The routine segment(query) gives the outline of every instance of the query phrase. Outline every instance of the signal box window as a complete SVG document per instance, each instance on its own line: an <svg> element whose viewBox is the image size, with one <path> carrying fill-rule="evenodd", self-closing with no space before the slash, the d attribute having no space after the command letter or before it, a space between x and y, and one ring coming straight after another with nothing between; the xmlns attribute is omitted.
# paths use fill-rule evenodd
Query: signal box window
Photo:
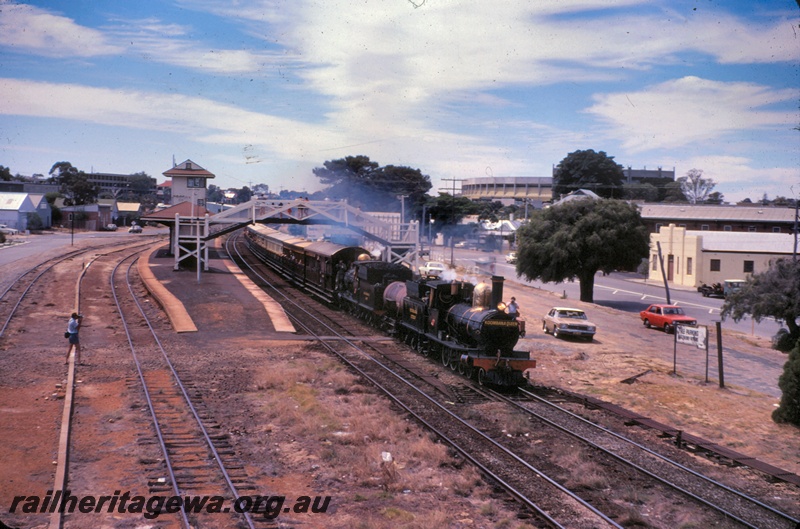
<svg viewBox="0 0 800 529"><path fill-rule="evenodd" d="M719 272L721 269L721 261L718 259L711 259L710 262L710 271L715 272Z"/></svg>
<svg viewBox="0 0 800 529"><path fill-rule="evenodd" d="M745 260L744 263L743 268L743 272L746 273L753 273L754 271L754 261Z"/></svg>

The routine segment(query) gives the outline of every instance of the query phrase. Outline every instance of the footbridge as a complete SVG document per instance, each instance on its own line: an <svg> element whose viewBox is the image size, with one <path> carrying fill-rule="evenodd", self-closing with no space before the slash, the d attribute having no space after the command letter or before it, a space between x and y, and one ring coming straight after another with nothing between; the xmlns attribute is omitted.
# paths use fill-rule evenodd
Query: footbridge
<svg viewBox="0 0 800 529"><path fill-rule="evenodd" d="M206 242L251 224L298 224L303 225L324 224L346 229L366 240L364 246L374 255L387 262L405 262L414 267L420 263L419 222L402 223L390 222L379 214L365 212L349 205L344 201L328 201L255 199L213 215L190 218L175 218L176 267L181 259L181 248L188 248L186 257L193 256L203 260L203 255L207 253ZM181 244L184 238L188 244Z"/></svg>

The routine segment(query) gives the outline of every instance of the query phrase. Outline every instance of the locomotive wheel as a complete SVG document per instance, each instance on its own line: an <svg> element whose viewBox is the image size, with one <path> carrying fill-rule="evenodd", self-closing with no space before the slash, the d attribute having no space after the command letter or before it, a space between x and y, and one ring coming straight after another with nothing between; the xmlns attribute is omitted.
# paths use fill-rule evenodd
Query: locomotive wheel
<svg viewBox="0 0 800 529"><path fill-rule="evenodd" d="M464 362L460 362L459 360L458 365L458 371L460 375L465 375L467 366Z"/></svg>
<svg viewBox="0 0 800 529"><path fill-rule="evenodd" d="M455 372L458 368L460 361L459 355L455 352L451 352L449 366L451 370Z"/></svg>
<svg viewBox="0 0 800 529"><path fill-rule="evenodd" d="M472 366L466 365L464 367L464 376L470 379L472 379L475 374L474 369Z"/></svg>
<svg viewBox="0 0 800 529"><path fill-rule="evenodd" d="M449 365L450 361L450 351L447 349L443 349L441 353L441 359L442 363L445 367Z"/></svg>
<svg viewBox="0 0 800 529"><path fill-rule="evenodd" d="M477 376L478 382L479 385L484 386L486 383L486 373L484 369L479 367Z"/></svg>

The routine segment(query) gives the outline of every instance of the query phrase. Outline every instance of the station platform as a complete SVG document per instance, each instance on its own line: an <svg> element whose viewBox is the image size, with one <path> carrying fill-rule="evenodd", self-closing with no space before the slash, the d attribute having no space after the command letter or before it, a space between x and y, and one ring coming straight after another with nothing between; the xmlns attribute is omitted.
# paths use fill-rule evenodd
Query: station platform
<svg viewBox="0 0 800 529"><path fill-rule="evenodd" d="M279 303L257 286L217 247L209 248L209 271L202 271L198 282L196 268L174 271L174 256L168 254L168 243L160 243L141 255L138 265L138 272L146 288L165 311L175 331L179 333L230 332L239 328L266 339L278 337L289 338L296 330Z"/></svg>

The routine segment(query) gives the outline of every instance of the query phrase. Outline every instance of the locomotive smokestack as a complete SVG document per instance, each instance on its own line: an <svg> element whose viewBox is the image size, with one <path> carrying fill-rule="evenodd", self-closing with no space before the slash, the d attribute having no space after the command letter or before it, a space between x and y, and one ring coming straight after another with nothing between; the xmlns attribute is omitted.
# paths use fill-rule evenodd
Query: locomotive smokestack
<svg viewBox="0 0 800 529"><path fill-rule="evenodd" d="M503 294L504 276L494 276L494 274L491 278L492 285L491 296L491 308L496 308L503 300Z"/></svg>

